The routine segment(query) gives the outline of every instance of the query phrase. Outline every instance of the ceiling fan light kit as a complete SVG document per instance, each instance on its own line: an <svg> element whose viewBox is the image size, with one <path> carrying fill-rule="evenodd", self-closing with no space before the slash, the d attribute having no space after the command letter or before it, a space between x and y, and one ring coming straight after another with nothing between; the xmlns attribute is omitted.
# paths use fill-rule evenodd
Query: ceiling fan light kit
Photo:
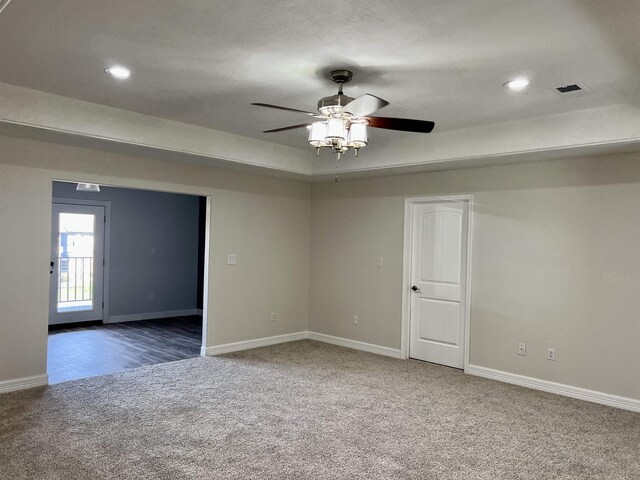
<svg viewBox="0 0 640 480"><path fill-rule="evenodd" d="M352 149L357 158L360 149L368 144L367 126L378 128L423 133L430 133L436 125L432 122L420 120L383 117L374 117L368 116L390 103L369 93L355 99L343 94L343 85L350 82L353 77L352 71L341 69L330 72L329 78L339 86L338 94L325 97L318 101L318 114L295 109L262 103L253 103L253 105L264 107L301 113L311 116L321 121L268 130L264 133L270 133L305 127L309 129L308 143L315 148L318 156L322 148L330 148L339 160L343 154Z"/></svg>
<svg viewBox="0 0 640 480"><path fill-rule="evenodd" d="M359 149L367 145L367 130L365 121L355 121L345 118L338 114L334 114L325 121L311 124L308 141L315 148L318 156L322 147L329 147L337 154L337 158L340 159L341 155L352 148L357 158Z"/></svg>

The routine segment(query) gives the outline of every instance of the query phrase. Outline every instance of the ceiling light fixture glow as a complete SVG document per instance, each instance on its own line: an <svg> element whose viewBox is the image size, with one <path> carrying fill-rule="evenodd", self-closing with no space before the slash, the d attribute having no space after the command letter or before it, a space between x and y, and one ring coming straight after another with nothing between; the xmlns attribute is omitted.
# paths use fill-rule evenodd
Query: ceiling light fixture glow
<svg viewBox="0 0 640 480"><path fill-rule="evenodd" d="M89 183L85 183L79 182L76 187L76 190L82 192L100 192L100 186L97 184Z"/></svg>
<svg viewBox="0 0 640 480"><path fill-rule="evenodd" d="M504 84L503 86L515 91L520 91L524 89L528 86L530 82L527 78L521 77L509 81Z"/></svg>
<svg viewBox="0 0 640 480"><path fill-rule="evenodd" d="M130 70L125 67L115 65L117 66L112 66L105 69L105 72L117 79L122 80L129 78L131 73Z"/></svg>

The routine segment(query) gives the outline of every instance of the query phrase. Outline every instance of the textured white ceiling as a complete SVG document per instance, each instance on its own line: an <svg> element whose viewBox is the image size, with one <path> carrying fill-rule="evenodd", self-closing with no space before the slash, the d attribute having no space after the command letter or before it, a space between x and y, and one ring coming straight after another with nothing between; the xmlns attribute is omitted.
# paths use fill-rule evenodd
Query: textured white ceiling
<svg viewBox="0 0 640 480"><path fill-rule="evenodd" d="M265 110L249 105L257 101L313 110L319 97L334 93L334 86L325 77L332 67L351 67L357 76L345 91L352 96L370 92L392 102L379 115L428 119L436 122L436 132L507 122L620 103L636 104L640 94L640 2L632 0L529 0L363 1L165 0L13 0L0 15L0 82L6 83L306 149L306 130L265 135L260 131L305 121L295 114ZM576 81L589 86L592 95L563 100L551 88ZM416 135L376 130L370 133L370 150L403 136L409 139ZM118 82L105 75L102 69L113 63L125 64L134 72L128 81ZM533 80L530 90L516 94L501 87L506 80L524 74Z"/></svg>

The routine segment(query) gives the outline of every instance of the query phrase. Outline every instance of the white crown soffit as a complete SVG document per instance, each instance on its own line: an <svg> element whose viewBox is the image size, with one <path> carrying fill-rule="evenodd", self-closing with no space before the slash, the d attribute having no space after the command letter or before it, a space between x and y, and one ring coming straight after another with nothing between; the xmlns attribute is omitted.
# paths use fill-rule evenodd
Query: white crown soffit
<svg viewBox="0 0 640 480"><path fill-rule="evenodd" d="M75 141L79 138L92 139L99 143L109 142L134 147L140 150L171 152L184 156L193 156L200 163L209 158L216 167L225 164L241 164L261 170L265 169L305 176L311 174L311 156L304 150L188 124L109 107L7 84L0 84L0 122L17 126L34 128L34 135L43 135L36 130L46 130L49 138L55 133L61 134L59 142Z"/></svg>
<svg viewBox="0 0 640 480"><path fill-rule="evenodd" d="M358 158L344 157L337 165L334 156L327 154L317 157L301 135L301 148L294 148L265 141L109 107L7 84L0 84L0 133L114 151L141 154L166 160L182 160L216 167L237 169L272 175L323 179L334 175L369 176L466 167L594 153L640 150L640 108L624 104L599 107L536 118L431 134L413 134L363 152Z"/></svg>

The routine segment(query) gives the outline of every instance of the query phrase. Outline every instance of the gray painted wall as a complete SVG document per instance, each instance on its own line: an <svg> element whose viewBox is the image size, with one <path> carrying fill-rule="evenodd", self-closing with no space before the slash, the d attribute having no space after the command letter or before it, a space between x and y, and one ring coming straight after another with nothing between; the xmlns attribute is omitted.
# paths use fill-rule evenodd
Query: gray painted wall
<svg viewBox="0 0 640 480"><path fill-rule="evenodd" d="M636 342L640 336L638 281L640 274L638 243L640 236L640 155L636 153L446 171L348 181L315 183L312 188L312 231L309 330L397 349L401 343L404 212L404 197L425 195L474 194L471 273L470 361L472 365L640 400L640 351ZM527 356L517 355L518 342L527 342ZM556 349L556 362L545 359L548 347ZM383 256L383 268L376 268L376 258ZM359 315L358 325L352 325L352 315Z"/></svg>
<svg viewBox="0 0 640 480"><path fill-rule="evenodd" d="M111 202L109 309L110 317L116 316L193 309L197 307L198 263L198 233L199 197L195 196L123 188L101 187L100 193L77 192L75 183L53 182L53 197L107 201ZM150 300L152 292L155 298Z"/></svg>
<svg viewBox="0 0 640 480"><path fill-rule="evenodd" d="M0 227L0 382L0 388L46 382L48 324L51 202L53 181L63 179L211 197L207 220L209 240L206 251L208 257L207 288L205 295L205 347L211 347L230 343L298 332L307 330L309 295L310 187L308 183L241 173L202 166L99 151L0 135L0 218L3 225L12 225L11 229ZM228 253L237 253L238 265L226 265ZM271 312L277 312L277 322L271 322Z"/></svg>

